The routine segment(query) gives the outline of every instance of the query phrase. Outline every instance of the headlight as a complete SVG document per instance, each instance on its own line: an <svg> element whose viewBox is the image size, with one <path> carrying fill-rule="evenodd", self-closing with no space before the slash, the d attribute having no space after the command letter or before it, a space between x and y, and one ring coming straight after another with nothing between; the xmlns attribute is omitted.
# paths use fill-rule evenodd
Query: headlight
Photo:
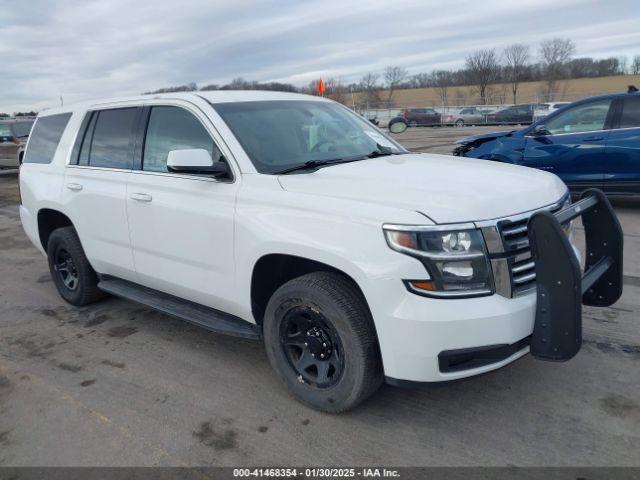
<svg viewBox="0 0 640 480"><path fill-rule="evenodd" d="M458 297L487 295L493 293L491 272L482 233L472 224L467 224L448 227L419 227L392 225L387 224L382 227L388 244L393 250L415 257L423 263L428 273L428 277L420 280L406 279L404 281L408 288L415 293L436 297Z"/></svg>

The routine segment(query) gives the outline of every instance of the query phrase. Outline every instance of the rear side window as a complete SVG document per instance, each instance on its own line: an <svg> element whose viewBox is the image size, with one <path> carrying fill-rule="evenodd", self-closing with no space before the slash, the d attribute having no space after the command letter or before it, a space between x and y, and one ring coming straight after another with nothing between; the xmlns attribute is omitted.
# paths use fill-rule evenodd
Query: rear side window
<svg viewBox="0 0 640 480"><path fill-rule="evenodd" d="M108 168L131 169L133 161L133 132L138 108L128 108L105 110L94 113L90 124L85 135L80 154L80 164Z"/></svg>
<svg viewBox="0 0 640 480"><path fill-rule="evenodd" d="M167 158L170 151L186 149L205 149L210 153L214 161L220 158L221 154L206 129L195 116L183 108L171 106L158 106L151 109L146 133L143 157L143 171L167 172Z"/></svg>
<svg viewBox="0 0 640 480"><path fill-rule="evenodd" d="M71 116L71 113L65 113L38 118L32 131L23 162L26 163L33 163L46 164L51 163L55 154L58 144Z"/></svg>
<svg viewBox="0 0 640 480"><path fill-rule="evenodd" d="M640 98L628 98L623 101L622 114L620 122L620 128L635 128L640 127Z"/></svg>

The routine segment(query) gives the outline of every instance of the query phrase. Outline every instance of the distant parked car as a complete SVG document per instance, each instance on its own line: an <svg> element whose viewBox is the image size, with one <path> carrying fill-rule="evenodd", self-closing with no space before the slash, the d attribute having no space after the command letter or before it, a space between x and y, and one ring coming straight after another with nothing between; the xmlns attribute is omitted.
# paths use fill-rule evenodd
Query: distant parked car
<svg viewBox="0 0 640 480"><path fill-rule="evenodd" d="M449 113L442 116L442 124L453 125L460 127L467 125L476 125L485 123L486 115L484 112L476 107L466 107L455 113Z"/></svg>
<svg viewBox="0 0 640 480"><path fill-rule="evenodd" d="M591 187L602 189L607 195L619 195L640 194L640 93L612 94L589 98L564 107L526 128L519 131L499 132L469 137L459 140L453 154L457 155L517 164L549 171L559 176L569 187L572 192L577 194Z"/></svg>
<svg viewBox="0 0 640 480"><path fill-rule="evenodd" d="M571 103L569 102L551 102L539 104L535 107L534 112L534 121L538 121L540 119L561 108Z"/></svg>
<svg viewBox="0 0 640 480"><path fill-rule="evenodd" d="M532 123L533 120L534 104L524 104L520 105L515 105L494 113L487 115L487 123L500 124L527 124Z"/></svg>
<svg viewBox="0 0 640 480"><path fill-rule="evenodd" d="M432 108L411 108L403 110L402 115L406 120L408 125L413 127L418 126L426 126L441 125L441 114Z"/></svg>
<svg viewBox="0 0 640 480"><path fill-rule="evenodd" d="M18 167L22 162L22 158L27 139L34 121L35 120L2 120L0 123L0 167Z"/></svg>

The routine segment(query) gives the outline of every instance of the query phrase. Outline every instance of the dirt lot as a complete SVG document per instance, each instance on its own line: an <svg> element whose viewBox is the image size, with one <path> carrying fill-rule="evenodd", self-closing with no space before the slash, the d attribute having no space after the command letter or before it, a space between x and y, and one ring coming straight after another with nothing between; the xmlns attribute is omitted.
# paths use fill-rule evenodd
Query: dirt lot
<svg viewBox="0 0 640 480"><path fill-rule="evenodd" d="M626 234L625 294L613 308L585 310L585 346L575 359L563 364L540 362L528 356L504 369L464 382L427 390L405 390L384 386L377 395L354 412L338 416L322 414L306 408L290 398L272 373L261 344L212 334L116 298L82 309L64 304L53 287L44 257L28 242L20 226L15 174L0 174L0 460L0 465L371 465L640 465L640 331L637 324L640 311L640 201L628 200L615 202ZM472 129L414 129L399 138L410 147L421 150L450 151L452 139Z"/></svg>

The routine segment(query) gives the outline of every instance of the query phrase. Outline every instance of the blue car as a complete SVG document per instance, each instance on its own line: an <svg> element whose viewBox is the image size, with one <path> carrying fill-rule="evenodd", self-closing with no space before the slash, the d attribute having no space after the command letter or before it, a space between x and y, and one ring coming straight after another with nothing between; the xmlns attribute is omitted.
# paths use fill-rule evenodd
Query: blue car
<svg viewBox="0 0 640 480"><path fill-rule="evenodd" d="M575 195L591 187L602 189L607 195L640 195L640 94L635 87L630 87L627 93L612 94L589 98L565 106L522 130L499 132L468 137L457 141L454 155L511 163L549 171L559 176Z"/></svg>

